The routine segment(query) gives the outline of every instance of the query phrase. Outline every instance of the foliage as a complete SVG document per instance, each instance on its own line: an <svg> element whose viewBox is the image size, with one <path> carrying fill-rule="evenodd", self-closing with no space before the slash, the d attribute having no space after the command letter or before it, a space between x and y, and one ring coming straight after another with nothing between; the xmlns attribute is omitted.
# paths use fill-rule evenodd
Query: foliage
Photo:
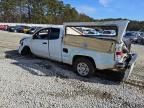
<svg viewBox="0 0 144 108"><path fill-rule="evenodd" d="M75 8L71 7L72 6L68 4L64 4L63 1L57 0L2 0L2 2L0 2L0 21L3 22L14 22L37 23L44 23L49 24L47 23L61 24L64 22L81 21L92 21L93 19L88 16L84 14L79 13Z"/></svg>
<svg viewBox="0 0 144 108"><path fill-rule="evenodd" d="M139 21L129 20L130 22L127 29L129 31L144 31L144 21ZM96 20L97 21L109 21L122 20L127 20L129 19L116 18L118 19L109 18L108 19L104 19Z"/></svg>

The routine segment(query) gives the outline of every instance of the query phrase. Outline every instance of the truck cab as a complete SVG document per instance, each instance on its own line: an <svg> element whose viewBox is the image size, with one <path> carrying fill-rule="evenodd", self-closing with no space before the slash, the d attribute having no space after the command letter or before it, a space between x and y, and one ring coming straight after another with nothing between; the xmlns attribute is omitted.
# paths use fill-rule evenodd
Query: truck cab
<svg viewBox="0 0 144 108"><path fill-rule="evenodd" d="M32 36L27 38L23 38L20 42L23 47L21 47L19 48L19 52L20 54L24 54L25 56L25 52L26 53L28 52L24 49L28 49L29 48L31 52L35 55L39 56L40 57L46 58L50 58L55 60L62 61L61 54L62 45L63 29L62 27L50 27L46 28L43 28L38 31Z"/></svg>
<svg viewBox="0 0 144 108"><path fill-rule="evenodd" d="M69 64L73 66L75 71L80 75L84 77L89 76L95 73L97 69L103 70L104 69L112 69L121 70L125 73L124 80L126 80L129 76L133 69L137 56L136 54L132 54L130 53L130 49L127 48L127 46L123 40L123 36L125 33L128 23L128 21L122 20L118 21L105 21L91 22L69 23L64 23L64 25L58 26L59 25L52 26L45 28L43 28L36 32L33 36L26 38L21 39L20 43L19 52L22 55L26 55L31 53L40 57L45 58L51 59L57 61ZM113 33L108 35L102 34L105 30L109 30L113 31Z"/></svg>

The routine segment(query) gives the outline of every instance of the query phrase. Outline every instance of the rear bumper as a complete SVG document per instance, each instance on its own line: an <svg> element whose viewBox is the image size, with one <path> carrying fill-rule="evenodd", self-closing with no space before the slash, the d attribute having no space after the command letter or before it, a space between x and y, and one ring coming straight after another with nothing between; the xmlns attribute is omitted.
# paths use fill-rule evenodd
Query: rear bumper
<svg viewBox="0 0 144 108"><path fill-rule="evenodd" d="M119 63L116 65L118 68L119 69L123 69L124 70L124 74L123 81L127 81L128 78L129 80L129 76L130 76L132 72L137 58L137 54L129 54L129 56L127 60L123 63Z"/></svg>
<svg viewBox="0 0 144 108"><path fill-rule="evenodd" d="M131 65L135 63L137 59L137 56L139 56L135 53L131 54L129 54L129 56L127 60L125 62L121 63L116 63L115 67L118 68L123 69L127 69L131 67Z"/></svg>
<svg viewBox="0 0 144 108"><path fill-rule="evenodd" d="M128 63L127 68L129 68L132 64L136 62L138 55L136 54L130 54L131 57L129 62Z"/></svg>

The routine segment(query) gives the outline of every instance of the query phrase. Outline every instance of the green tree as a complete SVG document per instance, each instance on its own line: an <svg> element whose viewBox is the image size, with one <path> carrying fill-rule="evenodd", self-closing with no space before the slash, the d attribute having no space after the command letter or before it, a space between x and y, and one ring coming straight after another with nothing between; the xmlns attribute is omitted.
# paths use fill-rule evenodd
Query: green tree
<svg viewBox="0 0 144 108"><path fill-rule="evenodd" d="M0 2L0 11L1 9L0 13L2 21L7 22L13 22L15 17L14 13L15 11L15 7L16 5L15 0L7 0Z"/></svg>
<svg viewBox="0 0 144 108"><path fill-rule="evenodd" d="M3 2L0 2L0 8L1 12L0 13L1 21L4 22L17 22L34 23L43 23L50 24L48 23L57 24L61 24L64 22L68 22L85 21L93 21L93 19L84 14L79 13L75 8L71 7L71 5L69 4L64 4L63 1L59 0L3 0Z"/></svg>

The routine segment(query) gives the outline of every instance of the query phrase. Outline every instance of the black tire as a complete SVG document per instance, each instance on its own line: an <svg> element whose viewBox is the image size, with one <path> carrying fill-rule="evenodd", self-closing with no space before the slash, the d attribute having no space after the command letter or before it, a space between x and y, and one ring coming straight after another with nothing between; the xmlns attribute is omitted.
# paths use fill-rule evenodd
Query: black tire
<svg viewBox="0 0 144 108"><path fill-rule="evenodd" d="M25 56L30 55L32 54L30 48L28 47L24 47L22 51L21 50L21 55Z"/></svg>
<svg viewBox="0 0 144 108"><path fill-rule="evenodd" d="M93 63L90 59L87 58L79 58L75 60L73 64L74 71L77 72L78 75L82 76L82 77L89 77L92 76L95 73L95 70L96 70L95 67ZM80 68L80 65L82 65L82 64L85 65L87 68L84 68L83 66L81 70L83 70L83 72L80 72L80 69L77 68ZM88 70L87 69L88 68ZM89 70L89 71L88 70Z"/></svg>

